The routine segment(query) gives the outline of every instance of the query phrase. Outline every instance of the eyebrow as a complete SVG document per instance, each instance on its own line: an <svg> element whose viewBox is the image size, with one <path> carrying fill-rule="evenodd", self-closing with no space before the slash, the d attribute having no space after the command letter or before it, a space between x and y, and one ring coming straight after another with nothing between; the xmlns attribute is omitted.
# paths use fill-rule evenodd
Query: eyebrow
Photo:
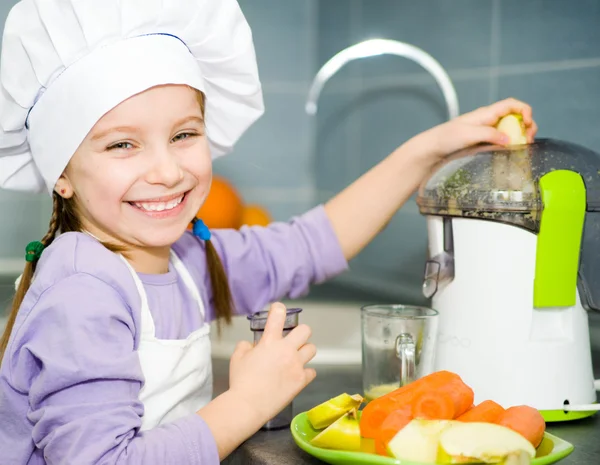
<svg viewBox="0 0 600 465"><path fill-rule="evenodd" d="M132 126L120 126L116 127L112 127L102 131L98 132L91 137L91 141L96 141L103 138L112 133L118 132L123 133L128 133L135 132L139 130L139 128ZM190 122L196 122L204 125L204 119L200 117L196 116L189 116L179 120L175 123L175 127L183 125Z"/></svg>

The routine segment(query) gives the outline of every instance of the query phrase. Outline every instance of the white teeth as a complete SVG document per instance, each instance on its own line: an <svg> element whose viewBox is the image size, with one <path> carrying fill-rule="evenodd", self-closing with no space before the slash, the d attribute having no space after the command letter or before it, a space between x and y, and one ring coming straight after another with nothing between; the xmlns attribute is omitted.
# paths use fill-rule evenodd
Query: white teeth
<svg viewBox="0 0 600 465"><path fill-rule="evenodd" d="M148 211L159 211L170 210L174 208L182 202L184 196L182 195L181 197L172 200L168 202L138 202L134 203L135 206L143 210Z"/></svg>

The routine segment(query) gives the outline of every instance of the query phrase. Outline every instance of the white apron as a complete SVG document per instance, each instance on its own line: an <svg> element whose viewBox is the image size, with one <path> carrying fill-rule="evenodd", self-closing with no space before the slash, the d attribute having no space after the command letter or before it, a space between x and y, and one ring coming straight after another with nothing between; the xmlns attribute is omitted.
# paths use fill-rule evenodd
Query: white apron
<svg viewBox="0 0 600 465"><path fill-rule="evenodd" d="M144 405L141 430L147 430L159 425L167 423L195 412L212 400L212 364L211 360L210 327L207 322L185 339L179 340L160 340L155 337L155 327L144 288L139 276L125 258L121 257L128 267L134 280L141 299L141 335L138 353L145 382L138 396ZM198 305L203 320L205 320L205 309L198 290L190 274L175 253L171 251L171 263Z"/></svg>

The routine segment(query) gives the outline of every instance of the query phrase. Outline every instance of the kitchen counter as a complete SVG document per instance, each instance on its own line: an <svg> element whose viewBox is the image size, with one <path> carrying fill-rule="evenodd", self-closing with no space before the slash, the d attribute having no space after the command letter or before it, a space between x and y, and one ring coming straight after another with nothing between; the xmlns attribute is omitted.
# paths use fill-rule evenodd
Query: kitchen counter
<svg viewBox="0 0 600 465"><path fill-rule="evenodd" d="M296 445L288 428L276 431L260 431L250 438L225 460L222 464L231 465L319 465L323 462L307 454ZM306 410L343 392L354 393L362 391L360 366L332 366L320 365L315 367L317 371L317 377L294 401L295 414ZM590 465L600 463L600 413L591 418L559 424L549 424L546 430L573 444L575 448L572 454L558 463L562 465ZM215 381L215 396L228 388L228 362L216 359L213 366ZM600 378L600 351L594 351L594 368L596 379Z"/></svg>

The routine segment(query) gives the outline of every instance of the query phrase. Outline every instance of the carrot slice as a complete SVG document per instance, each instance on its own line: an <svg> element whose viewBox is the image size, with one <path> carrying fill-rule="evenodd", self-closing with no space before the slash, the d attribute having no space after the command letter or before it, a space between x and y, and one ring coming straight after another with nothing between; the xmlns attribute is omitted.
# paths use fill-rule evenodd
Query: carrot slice
<svg viewBox="0 0 600 465"><path fill-rule="evenodd" d="M398 395L395 398L387 397L389 394L371 401L363 408L359 424L362 437L373 439L377 439L380 426L391 412L405 408L410 408L412 400L417 390L415 385L414 387L412 382L396 391L402 390L402 394Z"/></svg>
<svg viewBox="0 0 600 465"><path fill-rule="evenodd" d="M456 418L456 420L466 422L482 422L495 423L500 416L505 411L503 407L491 400L486 400Z"/></svg>
<svg viewBox="0 0 600 465"><path fill-rule="evenodd" d="M434 392L425 391L418 395L415 399L412 406L412 414L415 419L438 420L450 420L454 418L456 410L454 400L450 394L444 392L432 391Z"/></svg>
<svg viewBox="0 0 600 465"><path fill-rule="evenodd" d="M532 443L533 446L537 448L542 441L546 426L545 421L537 409L524 405L507 408L505 412L501 414L495 423L502 426L509 428L519 433Z"/></svg>
<svg viewBox="0 0 600 465"><path fill-rule="evenodd" d="M453 398L455 405L455 418L466 412L473 405L474 397L474 392L472 388L467 385L460 379L443 387Z"/></svg>
<svg viewBox="0 0 600 465"><path fill-rule="evenodd" d="M374 439L375 452L378 456L379 455L386 457L390 457L387 451L387 444L382 441L382 440L378 439Z"/></svg>
<svg viewBox="0 0 600 465"><path fill-rule="evenodd" d="M459 379L457 379L445 384L434 390L423 391L414 398L412 411L415 418L434 420L439 419L451 420L463 414L472 406L474 397L473 390Z"/></svg>
<svg viewBox="0 0 600 465"><path fill-rule="evenodd" d="M392 411L400 409L404 406L412 403L416 395L424 391L432 392L446 385L454 383L454 386L463 386L469 389L457 374L447 371L438 371L418 379L415 381L369 402L362 411L360 423L361 435L367 438L374 439L377 437L379 428L383 422ZM472 397L470 402L463 410L459 409L461 415L472 403Z"/></svg>
<svg viewBox="0 0 600 465"><path fill-rule="evenodd" d="M378 431L377 436L375 439L375 445L376 453L384 456L388 456L387 449L387 445L392 438L412 420L411 409L410 404L400 409L392 411L385 419L382 423Z"/></svg>
<svg viewBox="0 0 600 465"><path fill-rule="evenodd" d="M388 398L389 399L376 399L376 401L370 401L362 410L359 424L361 433L361 436L365 438L376 439L378 434L379 428L383 422L391 412L401 406L400 404Z"/></svg>

